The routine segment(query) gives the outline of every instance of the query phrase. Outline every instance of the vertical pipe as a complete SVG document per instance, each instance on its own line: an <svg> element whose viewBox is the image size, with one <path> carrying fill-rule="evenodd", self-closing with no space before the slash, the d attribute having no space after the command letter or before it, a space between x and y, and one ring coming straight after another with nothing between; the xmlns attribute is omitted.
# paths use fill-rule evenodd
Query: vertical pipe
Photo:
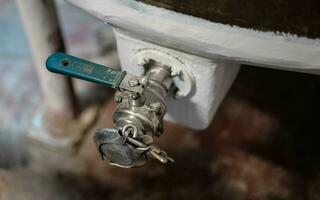
<svg viewBox="0 0 320 200"><path fill-rule="evenodd" d="M53 0L16 0L19 10L22 22L23 22L27 36L34 59L35 63L35 68L40 82L46 108L45 123L56 129L58 125L62 128L75 118L77 114L77 103L71 79L60 75L49 73L45 70L45 62L47 57L51 54L58 51L63 51L65 50L59 25L55 7Z"/></svg>

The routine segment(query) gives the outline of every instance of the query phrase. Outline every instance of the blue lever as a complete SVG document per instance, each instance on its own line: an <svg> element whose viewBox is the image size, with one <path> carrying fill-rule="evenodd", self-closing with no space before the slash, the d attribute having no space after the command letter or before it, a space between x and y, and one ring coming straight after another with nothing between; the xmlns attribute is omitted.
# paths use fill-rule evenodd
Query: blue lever
<svg viewBox="0 0 320 200"><path fill-rule="evenodd" d="M111 68L78 58L64 53L55 53L49 57L46 62L46 66L49 71L56 73L61 74L80 79L92 82L109 87L113 88L117 88L126 74L125 71L116 70Z"/></svg>

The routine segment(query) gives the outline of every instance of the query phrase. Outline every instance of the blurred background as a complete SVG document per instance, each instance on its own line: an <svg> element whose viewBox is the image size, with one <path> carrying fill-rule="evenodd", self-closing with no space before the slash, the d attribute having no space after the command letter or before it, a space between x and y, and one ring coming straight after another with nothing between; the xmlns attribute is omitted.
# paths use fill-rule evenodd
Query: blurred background
<svg viewBox="0 0 320 200"><path fill-rule="evenodd" d="M94 200L111 199L196 199L241 200L251 199L264 200L295 200L306 199L315 200L320 199L320 153L319 149L320 130L319 126L320 96L320 76L314 75L261 68L250 66L242 66L240 73L218 111L209 128L203 131L196 131L168 123L165 124L165 133L157 142L176 159L176 163L167 165L151 161L146 167L139 169L118 169L99 159L92 138L94 131L97 127L105 127L112 126L112 114L115 104L112 99L112 91L79 80L75 81L75 93L81 98L80 107L92 105L89 109L90 122L72 151L47 148L27 137L33 123L34 116L43 102L42 95L32 56L15 1L9 0L0 0L0 199L21 200L75 200L90 199ZM79 9L63 1L58 0L57 8L67 53L117 68L120 66L112 29L107 25Z"/></svg>

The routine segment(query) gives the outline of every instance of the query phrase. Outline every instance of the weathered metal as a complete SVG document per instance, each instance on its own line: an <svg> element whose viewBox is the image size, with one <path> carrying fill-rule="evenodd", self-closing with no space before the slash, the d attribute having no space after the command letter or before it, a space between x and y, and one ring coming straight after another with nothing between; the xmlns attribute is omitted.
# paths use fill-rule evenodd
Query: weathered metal
<svg viewBox="0 0 320 200"><path fill-rule="evenodd" d="M163 131L163 119L166 112L166 106L164 100L173 84L170 68L160 65L154 61L146 65L147 70L145 75L139 79L133 79L128 81L134 88L138 84L145 88L141 94L126 90L122 91L118 90L116 94L117 99L121 99L121 101L117 101L117 106L113 114L113 120L115 124L115 128L111 129L103 129L98 131L95 138L99 152L101 153L102 157L106 156L110 160L112 165L128 168L129 167L138 167L144 165L147 161L149 156L163 163L174 162L174 160L168 156L166 152L153 145L153 137L162 135ZM113 133L114 137L110 139L110 134ZM137 82L135 81L138 80L137 84L131 84ZM101 139L105 142L100 142Z"/></svg>

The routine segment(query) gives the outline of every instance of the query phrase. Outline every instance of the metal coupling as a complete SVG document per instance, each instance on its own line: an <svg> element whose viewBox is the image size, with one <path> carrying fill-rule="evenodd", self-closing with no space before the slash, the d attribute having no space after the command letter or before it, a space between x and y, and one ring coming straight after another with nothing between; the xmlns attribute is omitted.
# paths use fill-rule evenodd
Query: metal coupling
<svg viewBox="0 0 320 200"><path fill-rule="evenodd" d="M135 167L144 165L150 157L157 159L163 163L173 162L173 159L167 156L166 152L153 145L153 138L156 136L160 136L163 132L163 119L166 112L166 106L164 100L168 93L171 87L173 82L170 76L170 69L154 62L148 66L147 72L142 78L133 78L127 81L131 87L139 87L143 88L142 92L138 93L126 90L118 90L116 93L116 99L121 99L121 101L117 101L117 105L113 115L113 120L115 125L115 129L104 129L98 130L95 139L102 157L106 157L110 160L112 165L123 167ZM98 141L103 137L108 138L110 132L115 133L115 132L120 143L115 144L109 141L102 143Z"/></svg>
<svg viewBox="0 0 320 200"><path fill-rule="evenodd" d="M147 163L149 157L156 159L163 163L174 162L172 158L168 156L166 152L153 144L154 136L160 137L163 133L163 121L166 111L165 99L172 87L174 86L170 68L154 61L150 61L146 66L146 72L144 76L140 77L132 75L87 61L62 53L57 53L48 58L46 65L49 71L66 75L97 83L117 89L114 99L117 105L113 114L114 128L102 128L97 130L94 138L98 151L103 159L107 158L111 163L109 164L125 168L140 167Z"/></svg>

